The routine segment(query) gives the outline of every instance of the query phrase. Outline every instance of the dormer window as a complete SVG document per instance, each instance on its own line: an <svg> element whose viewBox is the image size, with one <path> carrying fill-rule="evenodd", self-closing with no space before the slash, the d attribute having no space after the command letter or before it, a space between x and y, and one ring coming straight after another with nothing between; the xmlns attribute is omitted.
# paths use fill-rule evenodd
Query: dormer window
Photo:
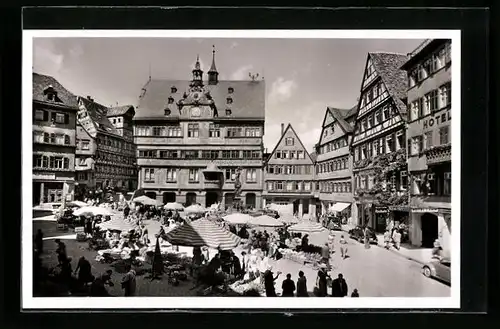
<svg viewBox="0 0 500 329"><path fill-rule="evenodd" d="M56 101L57 97L57 91L52 87L54 86L50 85L45 89L44 90L44 94L47 100L50 101Z"/></svg>
<svg viewBox="0 0 500 329"><path fill-rule="evenodd" d="M228 89L228 93L231 94L234 92L234 88L233 87L229 87Z"/></svg>
<svg viewBox="0 0 500 329"><path fill-rule="evenodd" d="M174 102L174 98L173 97L169 97L168 100L168 104L173 104Z"/></svg>
<svg viewBox="0 0 500 329"><path fill-rule="evenodd" d="M167 108L167 109L164 110L164 115L167 116L171 115L171 110Z"/></svg>
<svg viewBox="0 0 500 329"><path fill-rule="evenodd" d="M177 88L174 86L172 87L171 88L171 93L176 93L177 92Z"/></svg>
<svg viewBox="0 0 500 329"><path fill-rule="evenodd" d="M226 109L225 113L226 111L226 116L231 116L232 112L231 109Z"/></svg>
<svg viewBox="0 0 500 329"><path fill-rule="evenodd" d="M229 104L232 104L233 103L233 99L231 97L227 97L226 101L228 105Z"/></svg>

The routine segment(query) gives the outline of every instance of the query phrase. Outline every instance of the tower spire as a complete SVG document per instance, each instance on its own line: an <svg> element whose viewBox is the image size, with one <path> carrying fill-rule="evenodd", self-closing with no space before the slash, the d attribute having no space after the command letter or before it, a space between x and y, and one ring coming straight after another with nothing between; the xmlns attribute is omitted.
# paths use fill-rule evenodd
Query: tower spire
<svg viewBox="0 0 500 329"><path fill-rule="evenodd" d="M215 61L215 45L213 45L212 48L212 61L211 66L208 72L208 80L209 84L217 84L218 82L218 72L216 68Z"/></svg>

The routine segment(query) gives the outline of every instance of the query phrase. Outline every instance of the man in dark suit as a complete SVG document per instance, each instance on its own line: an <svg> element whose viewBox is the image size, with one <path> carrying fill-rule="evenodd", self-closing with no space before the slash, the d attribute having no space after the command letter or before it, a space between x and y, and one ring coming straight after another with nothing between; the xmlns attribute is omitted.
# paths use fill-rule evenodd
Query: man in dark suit
<svg viewBox="0 0 500 329"><path fill-rule="evenodd" d="M332 297L343 297L347 296L348 292L348 287L346 282L342 274L338 274L338 278L333 280L332 285Z"/></svg>

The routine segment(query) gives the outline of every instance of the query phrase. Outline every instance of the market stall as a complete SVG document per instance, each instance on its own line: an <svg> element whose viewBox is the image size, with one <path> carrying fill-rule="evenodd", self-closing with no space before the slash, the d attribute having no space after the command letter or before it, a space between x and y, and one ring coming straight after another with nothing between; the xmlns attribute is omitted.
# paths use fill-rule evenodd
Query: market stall
<svg viewBox="0 0 500 329"><path fill-rule="evenodd" d="M175 202L168 202L164 207L165 210L170 210L175 211L175 210L179 211L183 211L184 210L184 206L182 204Z"/></svg>
<svg viewBox="0 0 500 329"><path fill-rule="evenodd" d="M237 213L233 213L223 217L222 216L223 220L229 224L236 225L243 225L247 224L253 220L253 217L247 214Z"/></svg>

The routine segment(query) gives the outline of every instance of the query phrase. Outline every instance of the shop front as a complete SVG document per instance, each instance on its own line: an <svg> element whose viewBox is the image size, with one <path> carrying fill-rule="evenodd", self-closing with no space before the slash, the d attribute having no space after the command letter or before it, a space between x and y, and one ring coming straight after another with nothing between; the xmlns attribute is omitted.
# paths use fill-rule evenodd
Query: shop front
<svg viewBox="0 0 500 329"><path fill-rule="evenodd" d="M429 208L412 208L411 213L412 222L410 236L412 245L424 248L433 248L435 240L438 240L445 252L449 252L451 244L451 209Z"/></svg>
<svg viewBox="0 0 500 329"><path fill-rule="evenodd" d="M378 233L384 233L387 228L390 222L389 210L388 207L378 206L376 207L375 208L375 231Z"/></svg>

